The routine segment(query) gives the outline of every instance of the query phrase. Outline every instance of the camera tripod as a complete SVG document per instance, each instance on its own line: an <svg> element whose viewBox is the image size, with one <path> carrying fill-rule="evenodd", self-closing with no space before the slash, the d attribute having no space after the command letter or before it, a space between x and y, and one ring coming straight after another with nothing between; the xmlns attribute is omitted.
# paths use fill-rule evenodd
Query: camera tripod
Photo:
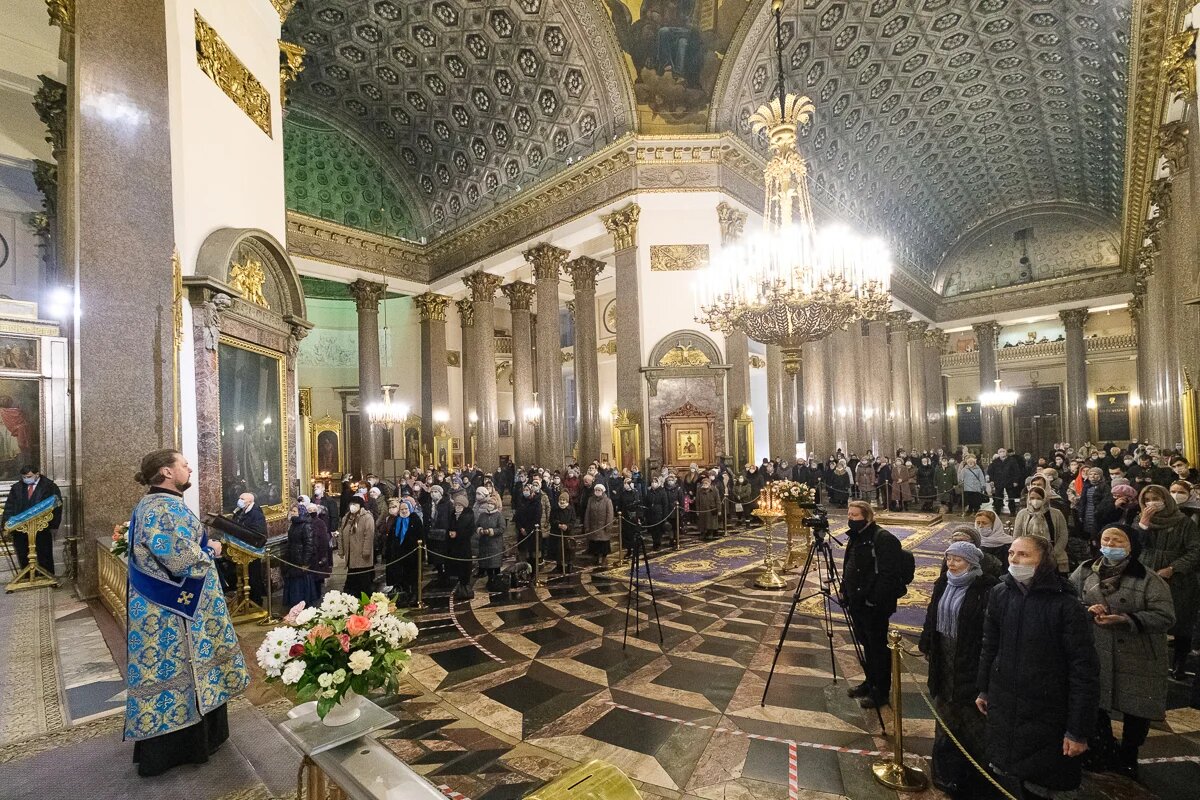
<svg viewBox="0 0 1200 800"><path fill-rule="evenodd" d="M779 640L766 681L760 705L764 707L775 670L798 605L802 602L815 597L822 597L822 627L826 635L834 685L838 682L838 670L833 639L834 612L831 605L836 604L840 613L841 622L845 624L858 662L865 672L865 655L846 607L840 601L842 583L830 542L833 537L826 531L813 530L814 540L804 563ZM804 594L809 576L815 571L817 586L812 592ZM881 711L877 706L876 712L881 728L885 729Z"/></svg>
<svg viewBox="0 0 1200 800"><path fill-rule="evenodd" d="M640 564L648 586L651 603L660 639L660 645L665 642L659 617L654 587L644 543L641 534L637 533L633 537L630 553L630 575L624 634L622 647L624 650L627 642L630 614L632 609L635 625L635 637L640 635L640 608L642 575L638 572Z"/></svg>

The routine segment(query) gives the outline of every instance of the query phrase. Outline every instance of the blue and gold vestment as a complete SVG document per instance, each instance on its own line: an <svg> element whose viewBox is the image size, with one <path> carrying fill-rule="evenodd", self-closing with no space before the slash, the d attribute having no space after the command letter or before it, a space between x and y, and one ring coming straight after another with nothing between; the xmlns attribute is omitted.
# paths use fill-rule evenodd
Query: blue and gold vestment
<svg viewBox="0 0 1200 800"><path fill-rule="evenodd" d="M127 653L128 657L125 739L142 740L191 726L246 688L250 678L235 632L201 522L178 495L162 491L148 493L134 508L130 527Z"/></svg>

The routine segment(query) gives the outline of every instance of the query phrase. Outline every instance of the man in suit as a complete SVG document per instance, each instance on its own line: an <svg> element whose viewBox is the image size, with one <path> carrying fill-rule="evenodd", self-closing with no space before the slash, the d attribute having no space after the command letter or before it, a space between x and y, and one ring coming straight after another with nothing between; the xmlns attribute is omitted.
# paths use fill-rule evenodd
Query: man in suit
<svg viewBox="0 0 1200 800"><path fill-rule="evenodd" d="M49 573L54 574L55 570L53 537L60 526L62 514L61 492L54 482L40 473L40 469L36 464L21 467L21 480L13 484L6 500L0 525L6 524L10 518L23 512L52 496L58 497L60 501L52 515L48 528L37 535L36 552L39 565ZM13 532L12 543L22 569L28 565L28 537L25 533Z"/></svg>
<svg viewBox="0 0 1200 800"><path fill-rule="evenodd" d="M250 530L261 533L264 537L268 535L267 524L264 513L261 508L257 505L255 496L251 493L247 492L240 495L237 502L237 507L232 516L234 521ZM266 585L263 561L259 558L249 565L250 590L251 598L256 603L262 603L266 592Z"/></svg>

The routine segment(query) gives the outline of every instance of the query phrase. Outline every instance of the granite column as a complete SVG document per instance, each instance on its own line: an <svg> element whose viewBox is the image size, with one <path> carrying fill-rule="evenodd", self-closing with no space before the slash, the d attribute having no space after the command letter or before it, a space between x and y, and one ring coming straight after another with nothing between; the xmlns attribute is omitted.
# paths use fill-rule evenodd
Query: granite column
<svg viewBox="0 0 1200 800"><path fill-rule="evenodd" d="M778 345L766 345L766 352L769 458L778 459L787 453L784 420L784 392L783 383L786 376L783 368L781 351Z"/></svg>
<svg viewBox="0 0 1200 800"><path fill-rule="evenodd" d="M798 403L805 416L805 444L808 457L822 460L833 450L830 446L832 419L829 399L830 391L827 351L827 340L806 343L803 349L803 393Z"/></svg>
<svg viewBox="0 0 1200 800"><path fill-rule="evenodd" d="M1084 338L1084 326L1089 315L1087 308L1076 308L1058 312L1065 328L1066 394L1066 440L1078 447L1080 443L1091 440L1087 404L1088 395L1087 378L1086 345Z"/></svg>
<svg viewBox="0 0 1200 800"><path fill-rule="evenodd" d="M530 309L535 290L535 286L526 282L518 281L502 286L502 290L509 300L512 320L512 350L514 459L518 465L528 467L537 461L535 431L524 413L533 406L533 344Z"/></svg>
<svg viewBox="0 0 1200 800"><path fill-rule="evenodd" d="M887 313L887 330L890 360L889 365L891 380L891 402L889 410L889 418L892 431L893 450L886 454L891 458L896 457L896 449L911 449L913 443L911 425L910 371L908 361L907 328L912 312L900 310Z"/></svg>
<svg viewBox="0 0 1200 800"><path fill-rule="evenodd" d="M358 326L359 402L359 436L360 468L364 474L381 471L382 467L382 435L380 429L369 421L370 408L380 401L382 390L379 325L379 304L386 294L386 285L360 279L349 285L349 289L356 301Z"/></svg>
<svg viewBox="0 0 1200 800"><path fill-rule="evenodd" d="M532 267L535 280L538 311L536 366L539 387L538 402L542 412L540 429L541 435L537 461L547 469L561 469L566 462L564 389L562 375L559 281L569 251L546 243L540 243L522 254Z"/></svg>
<svg viewBox="0 0 1200 800"><path fill-rule="evenodd" d="M605 263L582 255L568 262L564 268L572 279L575 308L575 332L574 363L576 382L579 464L587 464L599 458L601 450L597 340L596 281Z"/></svg>
<svg viewBox="0 0 1200 800"><path fill-rule="evenodd" d="M461 336L460 351L460 368L463 398L462 403L464 422L468 437L477 433L476 389L477 379L475 372L478 355L474 352L475 345L474 336L474 317L473 300L469 297L454 301L459 314ZM470 452L468 457L474 460L474 453ZM473 414L476 419L472 422Z"/></svg>
<svg viewBox="0 0 1200 800"><path fill-rule="evenodd" d="M1151 431L1155 430L1155 411L1150 401L1154 376L1153 359L1148 355L1145 310L1145 284L1139 281L1128 304L1128 309L1131 320L1131 331L1136 343L1136 359L1137 393L1138 397L1136 435L1142 442L1151 439Z"/></svg>
<svg viewBox="0 0 1200 800"><path fill-rule="evenodd" d="M616 387L618 412L626 412L629 418L640 425L640 440L637 444L638 456L642 455L646 433L643 412L642 342L640 312L640 285L637 231L640 209L637 204L631 203L617 211L601 218L613 239L614 251L615 285L620 288L616 295L616 319L618 348L616 355ZM627 463L618 466L633 466L633 454L622 454Z"/></svg>
<svg viewBox="0 0 1200 800"><path fill-rule="evenodd" d="M977 340L979 371L979 395L994 391L996 379L998 375L997 352L997 339L1000 325L993 320L972 325ZM1001 446L1003 433L1001 412L997 409L985 406L980 402L982 437L983 441L980 464L990 463L990 456Z"/></svg>
<svg viewBox="0 0 1200 800"><path fill-rule="evenodd" d="M412 298L419 315L421 339L421 408L423 448L432 453L436 453L433 440L436 429L435 416L449 415L449 385L446 360L446 310L451 298L439 294L425 293Z"/></svg>
<svg viewBox="0 0 1200 800"><path fill-rule="evenodd" d="M910 399L910 419L911 439L909 443L910 449L925 450L928 446L928 411L926 394L925 375L924 335L928 327L928 322L920 320L909 321L907 328Z"/></svg>
<svg viewBox="0 0 1200 800"><path fill-rule="evenodd" d="M489 474L498 467L498 422L496 397L497 393L495 358L495 326L494 297L502 279L481 270L465 276L463 280L470 290L474 317L475 379L477 425L476 430L476 466Z"/></svg>
<svg viewBox="0 0 1200 800"><path fill-rule="evenodd" d="M870 449L875 458L892 450L890 431L887 419L890 392L889 377L889 358L886 322L879 320L862 323L866 332L861 341L862 355L860 363L863 374L863 391L864 449Z"/></svg>
<svg viewBox="0 0 1200 800"><path fill-rule="evenodd" d="M736 432L734 420L738 415L749 411L751 400L750 387L749 338L743 331L731 330L724 333L724 349L726 362L729 366L726 386L729 417L726 421L727 429L726 442L732 442ZM731 244L741 237L747 217L746 213L722 201L717 207L718 222L720 226L722 247Z"/></svg>
<svg viewBox="0 0 1200 800"><path fill-rule="evenodd" d="M924 339L924 368L926 391L926 404L928 416L928 443L930 448L935 450L939 447L948 448L950 440L945 425L945 412L947 400L944 389L941 368L941 355L945 348L949 337L944 331L935 328L926 332Z"/></svg>

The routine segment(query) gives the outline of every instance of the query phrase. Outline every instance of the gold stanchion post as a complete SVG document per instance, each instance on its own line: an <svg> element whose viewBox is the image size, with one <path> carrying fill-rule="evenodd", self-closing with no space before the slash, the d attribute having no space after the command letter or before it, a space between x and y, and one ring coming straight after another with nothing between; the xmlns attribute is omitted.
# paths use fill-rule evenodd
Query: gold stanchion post
<svg viewBox="0 0 1200 800"><path fill-rule="evenodd" d="M680 546L680 533L681 527L680 508L677 502L675 509L675 513L674 548L675 550L679 550Z"/></svg>
<svg viewBox="0 0 1200 800"><path fill-rule="evenodd" d="M923 770L903 764L903 729L901 647L902 637L898 630L893 628L888 633L889 648L892 652L892 676L891 703L893 710L894 742L892 760L873 763L872 771L877 782L893 790L907 792L917 792L925 790L929 786L928 779Z"/></svg>
<svg viewBox="0 0 1200 800"><path fill-rule="evenodd" d="M541 576L542 550L542 533L540 524L534 528L535 544L535 549L533 571L532 587L536 589L546 585Z"/></svg>
<svg viewBox="0 0 1200 800"><path fill-rule="evenodd" d="M618 568L624 566L625 562L624 557L624 552L623 537L621 529L621 524L624 520L623 515L617 514L614 524L618 524L617 539L618 547L616 553L614 562L610 565L614 568Z"/></svg>
<svg viewBox="0 0 1200 800"><path fill-rule="evenodd" d="M424 582L424 568L426 552L426 547L423 540L418 540L416 555L418 561L417 594L417 600L415 608L421 610L427 607L423 600Z"/></svg>

